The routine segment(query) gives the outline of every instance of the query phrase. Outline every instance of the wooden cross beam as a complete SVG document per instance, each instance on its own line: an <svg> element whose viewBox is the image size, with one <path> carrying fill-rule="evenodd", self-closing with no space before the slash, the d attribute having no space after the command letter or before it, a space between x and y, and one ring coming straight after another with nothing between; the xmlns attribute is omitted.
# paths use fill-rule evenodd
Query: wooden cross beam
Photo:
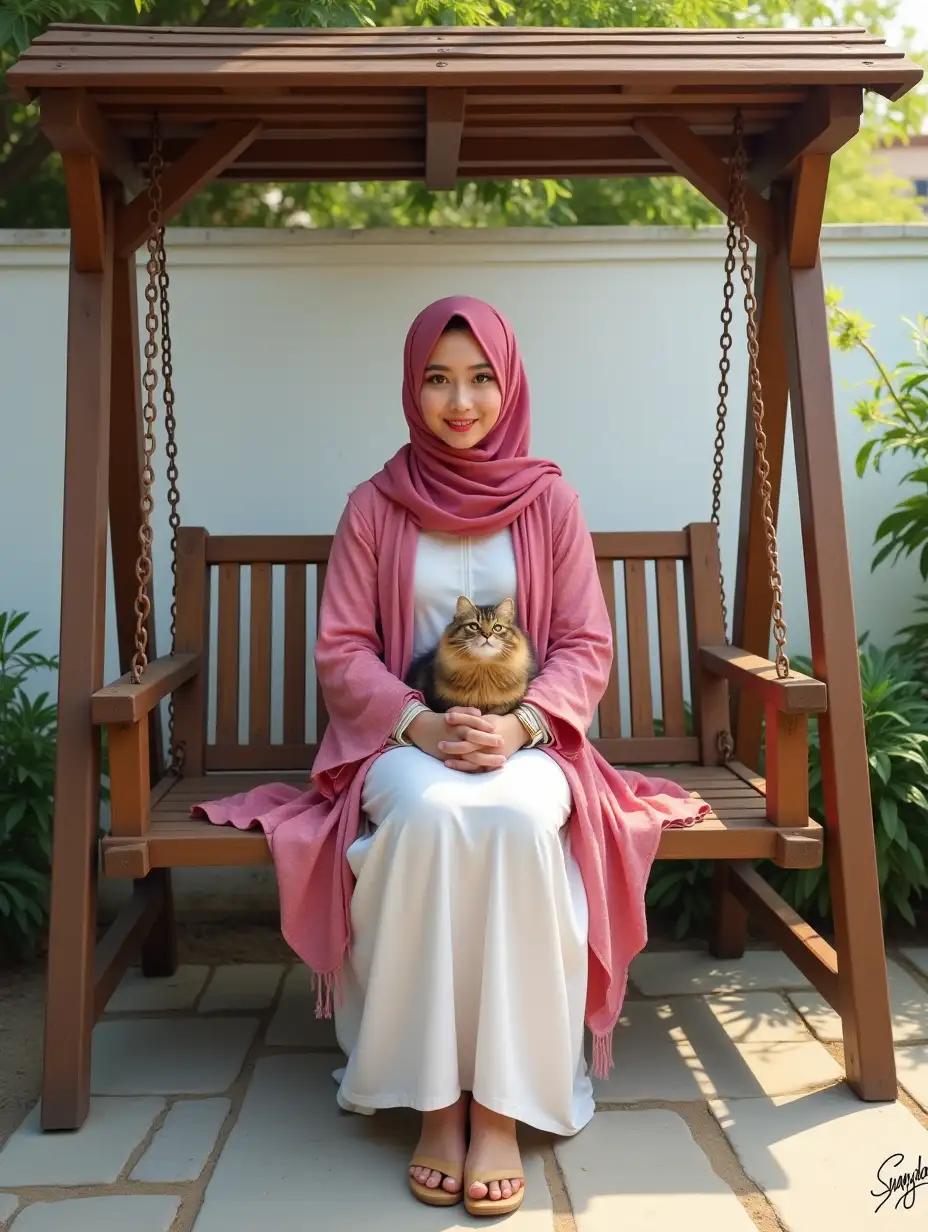
<svg viewBox="0 0 928 1232"><path fill-rule="evenodd" d="M430 88L427 92L427 109L425 179L426 187L433 191L454 189L457 177L466 103L466 90L457 88Z"/></svg>
<svg viewBox="0 0 928 1232"><path fill-rule="evenodd" d="M863 103L862 88L854 86L821 87L812 92L806 102L766 138L760 151L753 161L748 173L749 183L760 192L785 173L801 156L823 156L827 159L856 135L860 126Z"/></svg>
<svg viewBox="0 0 928 1232"><path fill-rule="evenodd" d="M729 170L724 160L717 155L708 142L693 132L684 121L671 117L652 116L634 119L632 128L681 175L697 188L707 199L727 214L729 206ZM747 231L752 239L772 250L777 250L780 241L776 217L768 201L753 188L747 187L745 197L749 220Z"/></svg>
<svg viewBox="0 0 928 1232"><path fill-rule="evenodd" d="M242 152L250 146L263 127L259 121L245 120L230 120L216 125L164 171L162 182L162 217L165 224L179 213L194 196L233 163ZM116 250L118 255L125 256L135 252L145 239L149 229L149 200L147 190L140 193L118 213L116 228Z"/></svg>

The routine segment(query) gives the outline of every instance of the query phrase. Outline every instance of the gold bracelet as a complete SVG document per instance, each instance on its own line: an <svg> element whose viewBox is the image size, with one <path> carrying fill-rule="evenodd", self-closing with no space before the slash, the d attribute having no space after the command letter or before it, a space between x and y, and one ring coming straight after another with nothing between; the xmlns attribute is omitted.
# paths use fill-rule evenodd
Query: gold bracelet
<svg viewBox="0 0 928 1232"><path fill-rule="evenodd" d="M529 710L520 704L512 712L522 725L529 737L528 747L535 747L544 737L545 733L543 728L538 724Z"/></svg>

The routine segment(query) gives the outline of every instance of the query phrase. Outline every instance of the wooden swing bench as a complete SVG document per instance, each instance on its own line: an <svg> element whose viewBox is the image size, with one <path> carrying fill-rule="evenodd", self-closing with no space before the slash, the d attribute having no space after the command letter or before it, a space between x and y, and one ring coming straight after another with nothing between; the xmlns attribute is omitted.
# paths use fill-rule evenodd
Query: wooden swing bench
<svg viewBox="0 0 928 1232"><path fill-rule="evenodd" d="M858 132L865 88L895 101L921 80L922 70L864 30L594 30L543 29L213 30L57 25L37 39L5 78L17 99L40 102L42 127L63 159L71 226L58 736L41 1126L45 1130L79 1127L89 1112L91 1028L138 953L146 976L170 975L177 962L170 869L261 864L270 858L262 836L190 819L190 804L270 779L308 774L326 710L318 697L312 739L306 716L312 657L307 618L322 589L330 543L328 536L217 536L180 524L165 225L212 180L424 180L429 189L451 189L459 180L681 174L729 217L711 516L680 531L596 534L600 576L627 672L615 665L593 734L607 759L672 777L710 802L711 815L693 828L663 834L658 858L716 860L710 951L721 958L743 954L749 916L779 945L842 1017L847 1081L864 1100L893 1100L897 1092L819 239L831 156ZM717 542L735 279L740 257L746 311L749 381L731 646ZM789 666L775 532L789 406L793 429L814 681ZM163 394L175 607L171 614L171 655L158 658L150 597L155 389ZM826 848L834 923L833 946L790 909L753 865L760 858L794 869L818 866ZM94 937L99 846L104 874L134 880L131 899L99 942ZM103 688L108 524L122 680ZM808 819L808 715L818 715L826 826ZM98 845L101 730L107 728L111 777L111 829ZM140 371L136 251L148 247L144 375ZM282 646L274 638L274 570L283 570ZM163 699L169 699L167 750L160 720ZM766 779L757 776L764 733ZM692 731L683 705L688 675ZM748 242L756 241L756 282Z"/></svg>
<svg viewBox="0 0 928 1232"><path fill-rule="evenodd" d="M140 685L127 677L98 691L92 699L93 721L108 726L111 785L111 831L102 843L105 875L144 879L152 869L192 866L239 866L271 862L263 833L216 826L189 817L191 804L277 779L305 782L317 748L305 738L305 703L312 655L307 640L307 601L321 591L331 540L328 536L210 536L201 527L178 531L177 653L150 663ZM808 818L807 715L825 710L825 685L796 673L779 680L773 663L725 645L715 526L697 523L680 532L594 534L597 559L616 641L627 644L630 734L622 735L618 654L599 710L597 748L613 765L654 767L710 803L712 814L692 828L664 832L658 859L773 860L782 867L813 868L822 861L822 827ZM736 760L723 760L730 721L729 681L761 701L768 715L767 781ZM174 697L176 735L185 747L184 775L167 774L150 789L149 716L168 694ZM272 742L273 568L284 572L282 741ZM646 570L655 582L659 647L655 668L662 708L661 734L655 734ZM684 663L695 685L696 734L687 734L684 694ZM208 721L209 675L215 661L216 719L212 739ZM625 595L624 622L616 611L615 564L622 565ZM246 572L250 599L247 637L242 636L241 594ZM325 702L317 689L316 741L325 729ZM682 581L687 627L681 628L678 596ZM214 657L209 639L213 615L218 633ZM240 680L249 681L247 708L240 696ZM241 716L247 710L247 739L240 742Z"/></svg>

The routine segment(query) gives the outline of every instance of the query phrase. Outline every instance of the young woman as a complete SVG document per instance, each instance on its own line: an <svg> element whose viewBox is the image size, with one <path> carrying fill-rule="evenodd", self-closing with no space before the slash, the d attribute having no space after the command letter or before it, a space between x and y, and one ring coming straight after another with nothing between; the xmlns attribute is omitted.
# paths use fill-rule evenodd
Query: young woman
<svg viewBox="0 0 928 1232"><path fill-rule="evenodd" d="M605 688L612 657L611 628L578 498L552 462L529 458L529 392L513 331L500 314L482 301L456 296L428 306L413 323L406 340L403 397L410 443L351 495L334 536L314 658L330 718L306 791L282 783L198 807L213 823L260 824L268 835L280 886L283 935L319 978L318 1015L335 1013L338 1040L349 1060L340 1076L339 1104L359 1112L404 1105L422 1111L422 1132L408 1171L417 1198L439 1206L463 1200L473 1214L499 1215L515 1210L525 1197L515 1122L563 1135L576 1134L595 1112L584 1049L584 1022L593 1034L593 1072L605 1077L611 1065L611 1035L624 998L628 965L646 942L644 890L663 826L692 824L705 809L674 784L614 770L596 753L585 736ZM435 646L462 593L481 606L515 597L518 622L535 643L540 669L517 712L499 718L468 708L433 714L404 680L414 656Z"/></svg>

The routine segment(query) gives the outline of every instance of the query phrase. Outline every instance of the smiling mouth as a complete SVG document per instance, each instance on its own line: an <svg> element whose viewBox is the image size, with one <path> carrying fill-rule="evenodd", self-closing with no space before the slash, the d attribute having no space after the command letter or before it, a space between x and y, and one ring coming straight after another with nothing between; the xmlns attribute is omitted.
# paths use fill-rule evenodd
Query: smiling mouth
<svg viewBox="0 0 928 1232"><path fill-rule="evenodd" d="M460 433L467 433L476 423L477 419L470 419L466 420L445 420L447 426L453 431Z"/></svg>

